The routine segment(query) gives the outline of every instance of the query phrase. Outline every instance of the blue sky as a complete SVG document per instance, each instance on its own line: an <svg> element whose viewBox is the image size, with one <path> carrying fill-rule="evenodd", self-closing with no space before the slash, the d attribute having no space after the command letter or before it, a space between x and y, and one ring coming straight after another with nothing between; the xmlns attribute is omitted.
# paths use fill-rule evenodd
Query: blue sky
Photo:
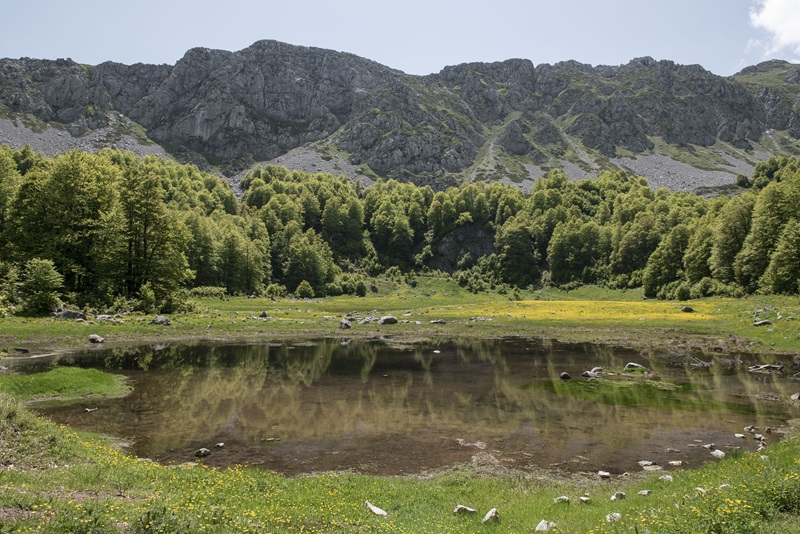
<svg viewBox="0 0 800 534"><path fill-rule="evenodd" d="M618 65L636 57L650 56L683 64L699 64L718 75L730 75L745 67L773 57L800 63L800 0L489 0L481 2L441 0L281 0L172 1L136 0L31 0L4 5L0 22L0 57L70 58L81 63L96 64L109 60L125 63L175 63L188 49L197 46L237 51L263 38L354 53L411 74L427 74L457 63L525 58L537 64L573 59L584 63Z"/></svg>

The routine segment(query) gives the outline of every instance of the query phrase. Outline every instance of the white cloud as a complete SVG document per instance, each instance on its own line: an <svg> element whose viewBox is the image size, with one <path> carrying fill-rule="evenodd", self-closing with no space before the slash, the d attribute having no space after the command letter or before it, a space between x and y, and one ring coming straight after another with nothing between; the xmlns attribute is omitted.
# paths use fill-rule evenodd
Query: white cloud
<svg viewBox="0 0 800 534"><path fill-rule="evenodd" d="M753 27L764 30L768 33L768 39L751 41L750 45L756 48L762 48L766 57L781 57L787 59L795 59L800 58L800 2L796 0L755 0L755 4L750 10L750 21Z"/></svg>

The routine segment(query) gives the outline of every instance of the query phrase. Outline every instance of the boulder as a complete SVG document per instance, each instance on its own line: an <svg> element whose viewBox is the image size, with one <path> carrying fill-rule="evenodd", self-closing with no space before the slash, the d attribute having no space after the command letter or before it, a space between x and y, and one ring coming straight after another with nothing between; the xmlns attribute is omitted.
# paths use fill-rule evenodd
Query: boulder
<svg viewBox="0 0 800 534"><path fill-rule="evenodd" d="M683 306L681 309L682 312L687 313L692 313L695 311L692 307L688 306Z"/></svg>
<svg viewBox="0 0 800 534"><path fill-rule="evenodd" d="M85 320L86 318L85 314L79 310L74 310L65 309L57 311L53 315L54 317L60 319L80 319Z"/></svg>
<svg viewBox="0 0 800 534"><path fill-rule="evenodd" d="M561 496L554 499L554 504L559 504L563 503L565 504L569 504L570 500L568 496Z"/></svg>
<svg viewBox="0 0 800 534"><path fill-rule="evenodd" d="M758 320L754 321L753 326L759 327L760 326L768 326L773 324L772 321L768 320L764 319L766 320Z"/></svg>
<svg viewBox="0 0 800 534"><path fill-rule="evenodd" d="M469 514L476 513L476 510L466 506L459 504L458 504L455 509L454 508L453 514L460 514L467 513Z"/></svg>
<svg viewBox="0 0 800 534"><path fill-rule="evenodd" d="M89 336L88 341L91 343L95 344L104 343L104 338L98 335L94 334L93 334Z"/></svg>
<svg viewBox="0 0 800 534"><path fill-rule="evenodd" d="M352 325L349 320L345 319L342 319L339 323L338 328L341 329L348 329L352 328Z"/></svg>
<svg viewBox="0 0 800 534"><path fill-rule="evenodd" d="M165 316L157 315L152 319L150 324L166 326L170 326L171 322L169 318Z"/></svg>
<svg viewBox="0 0 800 534"><path fill-rule="evenodd" d="M211 452L209 449L205 448L201 448L195 451L195 457L202 458L209 456Z"/></svg>
<svg viewBox="0 0 800 534"><path fill-rule="evenodd" d="M567 372L563 372L560 374L560 378L563 380L570 380L571 378L571 374L570 376Z"/></svg>
<svg viewBox="0 0 800 534"><path fill-rule="evenodd" d="M393 316L389 315L388 316L384 316L382 317L378 320L378 324L382 325L386 325L397 324L398 320Z"/></svg>
<svg viewBox="0 0 800 534"><path fill-rule="evenodd" d="M625 365L624 369L627 370L646 370L646 367L640 364L632 362L630 362Z"/></svg>
<svg viewBox="0 0 800 534"><path fill-rule="evenodd" d="M445 320L443 319L437 319L436 320L432 320L431 319L430 324L447 324Z"/></svg>

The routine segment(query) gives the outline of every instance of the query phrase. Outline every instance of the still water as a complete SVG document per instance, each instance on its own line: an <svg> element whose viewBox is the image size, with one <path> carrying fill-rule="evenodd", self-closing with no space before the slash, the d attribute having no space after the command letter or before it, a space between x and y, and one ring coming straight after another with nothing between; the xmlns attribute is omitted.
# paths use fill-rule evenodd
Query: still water
<svg viewBox="0 0 800 534"><path fill-rule="evenodd" d="M127 376L134 391L124 398L33 404L35 410L60 423L121 438L131 454L167 463L193 462L196 449L207 446L213 452L202 462L217 466L245 464L291 474L332 470L349 470L379 474L419 473L461 464L570 471L639 471L638 460L650 460L669 469L668 461L682 460L684 467L694 467L713 459L702 445L713 442L718 448L755 450L758 444L749 434L745 439L733 437L749 425L777 430L800 411L777 398L792 394L798 386L784 375L753 375L746 367L756 361L746 355L718 355L709 369L687 370L675 356L649 355L603 346L517 339L430 342L404 345L392 339L234 344L168 344L95 350L13 363L17 371L36 372L63 365L95 368ZM587 381L579 375L590 368L621 369L628 362L640 363L655 372L654 378L620 382L612 378ZM766 435L768 443L781 438L778 431ZM566 382L558 378L563 371L575 378Z"/></svg>

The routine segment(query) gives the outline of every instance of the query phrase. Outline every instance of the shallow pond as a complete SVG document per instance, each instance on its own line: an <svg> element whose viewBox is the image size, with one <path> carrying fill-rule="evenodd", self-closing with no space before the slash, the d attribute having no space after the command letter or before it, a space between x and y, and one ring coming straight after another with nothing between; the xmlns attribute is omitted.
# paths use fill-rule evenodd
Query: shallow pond
<svg viewBox="0 0 800 534"><path fill-rule="evenodd" d="M800 411L781 400L800 388L786 376L748 373L746 368L756 360L745 355L716 357L709 369L688 370L675 359L600 346L517 339L405 344L390 340L329 340L252 344L171 344L94 350L45 358L13 360L10 364L17 371L38 372L60 365L91 367L128 376L134 390L127 398L35 403L32 408L58 422L122 438L132 454L168 463L193 461L196 449L207 446L213 452L202 462L217 466L248 464L290 474L347 469L376 474L418 473L462 463L530 469L541 467L569 471L639 471L638 460L649 460L670 470L668 462L679 460L688 468L713 459L702 445L714 442L718 448L755 450L758 444L749 433L745 439L733 437L749 425L777 430ZM623 368L628 361L642 364L655 373L654 377L583 379L580 373L597 366L610 370ZM765 434L768 443L780 438L780 432ZM565 371L575 378L566 382L558 377ZM782 362L790 372L792 361Z"/></svg>

